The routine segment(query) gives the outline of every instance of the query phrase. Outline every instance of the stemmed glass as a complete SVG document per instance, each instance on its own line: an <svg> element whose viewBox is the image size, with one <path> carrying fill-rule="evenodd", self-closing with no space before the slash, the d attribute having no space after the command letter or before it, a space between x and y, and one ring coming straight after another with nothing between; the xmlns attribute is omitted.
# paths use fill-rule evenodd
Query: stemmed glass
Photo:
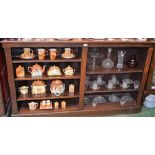
<svg viewBox="0 0 155 155"><path fill-rule="evenodd" d="M94 71L98 66L96 64L96 59L100 57L100 55L97 51L97 48L93 48L92 50L93 51L89 53L89 55L92 59L91 65L89 65L89 69L92 69Z"/></svg>

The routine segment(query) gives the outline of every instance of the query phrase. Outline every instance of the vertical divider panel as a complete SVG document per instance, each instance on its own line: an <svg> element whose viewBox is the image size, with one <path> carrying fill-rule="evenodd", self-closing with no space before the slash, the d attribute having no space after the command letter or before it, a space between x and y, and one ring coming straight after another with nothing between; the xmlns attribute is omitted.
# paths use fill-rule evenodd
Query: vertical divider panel
<svg viewBox="0 0 155 155"><path fill-rule="evenodd" d="M81 110L83 107L83 103L84 95L85 85L86 71L87 57L88 49L87 44L84 44L82 49L82 53L81 60L82 58L81 65L81 69L80 84L80 88L79 92L80 96L79 101L79 106Z"/></svg>
<svg viewBox="0 0 155 155"><path fill-rule="evenodd" d="M4 110L5 112L3 100L2 91L1 82L0 85L0 117L5 115Z"/></svg>
<svg viewBox="0 0 155 155"><path fill-rule="evenodd" d="M12 104L12 112L13 114L17 114L18 112L16 97L16 90L15 86L14 75L13 70L14 72L12 61L11 53L11 49L7 47L8 48L5 48L6 63L7 65L8 79L10 91L11 98Z"/></svg>
<svg viewBox="0 0 155 155"><path fill-rule="evenodd" d="M152 56L153 52L153 48L148 48L147 56L146 59L145 63L144 70L143 74L140 88L137 100L137 105L140 106L142 102L143 93L144 91L147 79L150 66Z"/></svg>
<svg viewBox="0 0 155 155"><path fill-rule="evenodd" d="M149 74L147 82L146 90L149 89L150 89L150 84L152 80L153 70L153 69L155 66L155 49L152 57L151 66L149 72Z"/></svg>

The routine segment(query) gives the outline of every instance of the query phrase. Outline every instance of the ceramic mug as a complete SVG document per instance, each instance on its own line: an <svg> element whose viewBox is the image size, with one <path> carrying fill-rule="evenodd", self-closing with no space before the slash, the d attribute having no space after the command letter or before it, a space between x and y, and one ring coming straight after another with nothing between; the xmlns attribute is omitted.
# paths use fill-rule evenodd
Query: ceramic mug
<svg viewBox="0 0 155 155"><path fill-rule="evenodd" d="M38 56L39 60L44 60L46 55L49 53L44 49L38 49Z"/></svg>
<svg viewBox="0 0 155 155"><path fill-rule="evenodd" d="M24 57L31 57L33 53L33 50L30 48L25 48L23 49L24 53Z"/></svg>
<svg viewBox="0 0 155 155"><path fill-rule="evenodd" d="M38 103L34 102L30 102L29 104L28 102L29 108L30 110L34 110L38 107Z"/></svg>
<svg viewBox="0 0 155 155"><path fill-rule="evenodd" d="M23 86L19 88L20 93L24 95L28 94L28 86Z"/></svg>
<svg viewBox="0 0 155 155"><path fill-rule="evenodd" d="M59 53L57 50L57 49L52 48L54 49L49 49L50 53L50 59L52 60L56 59L56 58Z"/></svg>

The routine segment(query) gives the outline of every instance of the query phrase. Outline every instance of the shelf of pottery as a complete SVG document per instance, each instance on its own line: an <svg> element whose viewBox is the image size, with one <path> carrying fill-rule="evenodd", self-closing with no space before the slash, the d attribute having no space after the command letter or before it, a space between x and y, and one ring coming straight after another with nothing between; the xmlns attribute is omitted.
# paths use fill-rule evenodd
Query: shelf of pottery
<svg viewBox="0 0 155 155"><path fill-rule="evenodd" d="M17 98L17 102L19 111L22 110L28 110L32 111L45 110L49 109L55 111L74 110L79 108L79 93L80 75L81 53L82 48L12 48L12 60L14 71L14 76Z"/></svg>
<svg viewBox="0 0 155 155"><path fill-rule="evenodd" d="M84 109L91 109L93 108L98 109L108 107L106 108L114 107L127 106L131 106L136 105L136 101L138 96L142 78L147 53L145 48L89 48L88 52L86 77L85 86Z"/></svg>

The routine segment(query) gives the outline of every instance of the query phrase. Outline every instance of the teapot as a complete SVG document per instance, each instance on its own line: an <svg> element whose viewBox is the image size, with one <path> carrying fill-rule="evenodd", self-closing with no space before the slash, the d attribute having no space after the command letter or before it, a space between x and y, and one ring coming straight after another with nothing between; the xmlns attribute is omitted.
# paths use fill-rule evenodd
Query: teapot
<svg viewBox="0 0 155 155"><path fill-rule="evenodd" d="M30 72L32 76L32 77L39 76L43 76L41 75L45 72L45 68L46 66L41 67L41 66L36 63L36 64L31 67L28 67L28 72Z"/></svg>
<svg viewBox="0 0 155 155"><path fill-rule="evenodd" d="M72 75L76 72L75 71L69 64L67 68L66 66L65 70L64 68L63 71L65 74L66 75Z"/></svg>
<svg viewBox="0 0 155 155"><path fill-rule="evenodd" d="M24 67L23 68L20 64L16 69L16 76L19 77L24 77L25 76L25 72Z"/></svg>
<svg viewBox="0 0 155 155"><path fill-rule="evenodd" d="M49 71L48 69L47 74L49 76L57 76L62 75L61 71L59 67L54 65L54 66L49 67Z"/></svg>
<svg viewBox="0 0 155 155"><path fill-rule="evenodd" d="M38 103L36 102L30 102L29 104L28 102L29 108L30 110L34 110L38 107Z"/></svg>

